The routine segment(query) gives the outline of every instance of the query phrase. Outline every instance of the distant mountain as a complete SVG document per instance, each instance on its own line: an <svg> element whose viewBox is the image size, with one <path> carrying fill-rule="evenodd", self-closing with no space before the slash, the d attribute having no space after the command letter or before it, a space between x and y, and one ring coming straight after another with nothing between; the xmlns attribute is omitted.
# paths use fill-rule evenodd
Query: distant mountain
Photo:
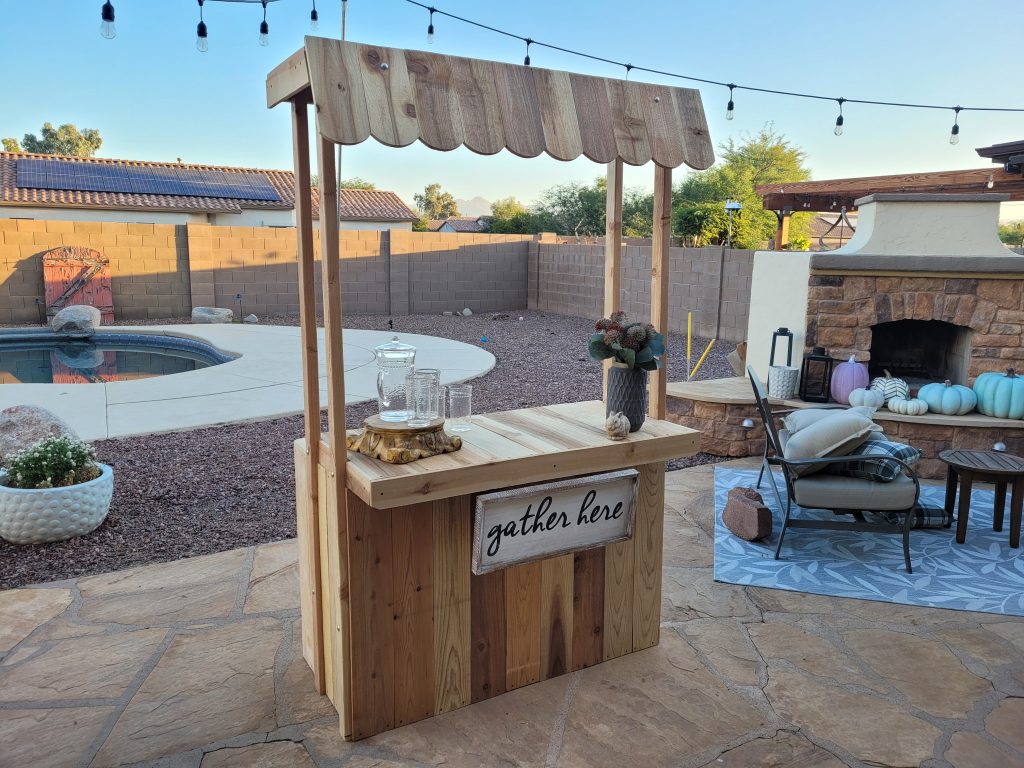
<svg viewBox="0 0 1024 768"><path fill-rule="evenodd" d="M456 199L456 201L459 211L462 216L482 216L491 214L491 202L479 196L469 199Z"/></svg>

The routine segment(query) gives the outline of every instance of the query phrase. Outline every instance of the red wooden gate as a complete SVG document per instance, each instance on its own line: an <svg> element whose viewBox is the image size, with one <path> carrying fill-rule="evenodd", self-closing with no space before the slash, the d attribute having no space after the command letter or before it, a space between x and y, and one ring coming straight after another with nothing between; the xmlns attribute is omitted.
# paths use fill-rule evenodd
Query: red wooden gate
<svg viewBox="0 0 1024 768"><path fill-rule="evenodd" d="M43 268L47 316L51 317L63 307L73 305L91 305L100 310L103 323L108 324L114 321L111 284L108 259L98 252L89 248L74 246L64 246L43 253Z"/></svg>

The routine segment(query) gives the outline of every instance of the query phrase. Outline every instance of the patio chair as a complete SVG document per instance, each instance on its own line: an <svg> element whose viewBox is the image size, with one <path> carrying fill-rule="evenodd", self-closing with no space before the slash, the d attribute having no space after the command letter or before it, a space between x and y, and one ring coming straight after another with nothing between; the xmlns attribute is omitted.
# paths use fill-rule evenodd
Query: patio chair
<svg viewBox="0 0 1024 768"><path fill-rule="evenodd" d="M920 484L917 476L907 463L888 454L827 457L787 461L784 452L790 433L786 430L777 430L775 423L776 414L771 411L763 386L751 366L747 370L766 435L767 445L757 485L766 473L784 517L774 558L779 559L785 534L789 528L833 530L851 530L860 532L901 534L906 571L912 573L909 538L920 493ZM890 483L828 474L821 471L801 475L798 468L817 465L839 465L874 458L898 463L903 473ZM830 510L837 516L852 516L852 521L828 520L793 517L794 507ZM902 521L894 524L866 521L864 512L888 513L889 517L902 515ZM787 492L784 504L773 471L774 465L781 468Z"/></svg>

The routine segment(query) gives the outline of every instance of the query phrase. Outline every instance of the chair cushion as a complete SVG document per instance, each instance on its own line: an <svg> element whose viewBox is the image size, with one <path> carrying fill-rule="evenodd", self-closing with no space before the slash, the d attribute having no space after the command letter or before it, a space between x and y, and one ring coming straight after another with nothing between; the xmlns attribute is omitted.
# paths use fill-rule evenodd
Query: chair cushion
<svg viewBox="0 0 1024 768"><path fill-rule="evenodd" d="M793 484L795 502L804 508L823 509L845 509L861 511L896 511L910 509L915 503L917 488L913 480L902 474L890 483L879 483L863 479L820 473L811 476L798 478Z"/></svg>
<svg viewBox="0 0 1024 768"><path fill-rule="evenodd" d="M848 410L835 412L815 423L802 429L798 432L790 434L784 448L784 458L790 460L799 460L846 455L866 440L869 434L877 429L871 418ZM795 469L798 475L807 475L822 469L824 465L807 465Z"/></svg>
<svg viewBox="0 0 1024 768"><path fill-rule="evenodd" d="M809 408L799 409L785 416L783 423L786 429L792 433L798 432L828 417L842 413L857 413L871 419L876 409L865 405L849 408Z"/></svg>
<svg viewBox="0 0 1024 768"><path fill-rule="evenodd" d="M895 461L883 458L866 458L854 460L848 463L829 465L824 471L829 474L859 478L879 482L891 482L902 474L902 466ZM846 456L862 456L875 455L890 456L910 464L916 462L921 456L921 451L909 445L891 441L874 433L869 435L867 440L850 452Z"/></svg>

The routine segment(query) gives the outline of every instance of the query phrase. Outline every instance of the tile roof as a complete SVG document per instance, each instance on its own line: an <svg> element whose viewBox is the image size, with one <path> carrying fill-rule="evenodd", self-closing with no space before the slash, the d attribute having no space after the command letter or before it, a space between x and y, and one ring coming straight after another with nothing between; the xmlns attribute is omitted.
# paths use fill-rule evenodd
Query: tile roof
<svg viewBox="0 0 1024 768"><path fill-rule="evenodd" d="M461 216L459 217L450 217L445 220L439 221L437 229L445 225L450 226L455 232L464 233L474 233L486 231L489 217L481 217ZM433 225L433 219L430 224Z"/></svg>
<svg viewBox="0 0 1024 768"><path fill-rule="evenodd" d="M294 208L294 176L292 171L153 162L0 152L0 205L23 205L39 207L150 210L204 213L239 213L245 209L290 210ZM51 189L21 188L16 185L16 164L19 159L42 159L127 167L211 170L232 173L263 173L281 199L276 201L241 200L218 197L148 194ZM342 189L341 194L342 217L346 220L413 221L418 217L394 192L375 190ZM319 191L314 187L312 194L313 216L319 218Z"/></svg>
<svg viewBox="0 0 1024 768"><path fill-rule="evenodd" d="M844 223L838 225L829 232L829 229L836 223L839 218L838 214L819 214L814 216L810 223L809 231L809 235L816 240L817 238L826 236L838 239L841 235L844 239L848 239L853 235L853 230ZM855 213L848 213L847 217L852 225L856 227L857 221L857 217Z"/></svg>

